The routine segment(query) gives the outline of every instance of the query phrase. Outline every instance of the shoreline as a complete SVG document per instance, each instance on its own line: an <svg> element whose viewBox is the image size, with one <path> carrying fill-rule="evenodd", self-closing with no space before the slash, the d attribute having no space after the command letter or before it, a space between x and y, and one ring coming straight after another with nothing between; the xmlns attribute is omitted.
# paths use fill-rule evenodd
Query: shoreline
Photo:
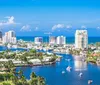
<svg viewBox="0 0 100 85"><path fill-rule="evenodd" d="M39 64L33 65L33 64L21 65L15 65L15 67L27 67L40 66L44 66L55 65L56 62L48 62L50 63L43 64Z"/></svg>

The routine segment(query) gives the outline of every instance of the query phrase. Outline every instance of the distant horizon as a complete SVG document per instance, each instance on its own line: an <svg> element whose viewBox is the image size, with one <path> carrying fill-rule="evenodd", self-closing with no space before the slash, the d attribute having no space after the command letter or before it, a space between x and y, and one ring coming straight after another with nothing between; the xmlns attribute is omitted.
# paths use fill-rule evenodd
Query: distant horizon
<svg viewBox="0 0 100 85"><path fill-rule="evenodd" d="M71 32L66 32L65 30L64 32L59 32L57 35L55 32L40 32L40 31L37 31L36 33L32 33L31 31L29 35L27 32L26 33L25 32L24 33L20 33L20 34L16 32L15 30L12 29L12 30L15 31L16 34L16 36L28 36L31 37L32 36L34 37L34 36L66 36L66 37L74 37L75 36L75 33L77 29L73 31L72 33ZM87 29L78 29L78 30L87 30L88 34L89 37L100 37L99 35L93 35L95 33L95 31L91 33L91 32L88 32L88 30ZM5 32L11 31L11 30L7 30L7 31L5 31L5 32L1 31L4 36ZM39 32L37 35L37 32ZM70 35L67 35L67 34L70 34ZM99 32L99 31L98 31ZM91 35L92 34L92 35Z"/></svg>
<svg viewBox="0 0 100 85"><path fill-rule="evenodd" d="M37 37L43 37L43 41L45 42L49 42L49 36L17 36L17 40L20 40L21 39L25 41L34 41L34 38ZM88 40L89 44L93 43L100 42L100 37L88 37ZM75 37L68 37L64 36L66 37L66 43L71 44L69 43L74 43L75 41Z"/></svg>
<svg viewBox="0 0 100 85"><path fill-rule="evenodd" d="M18 37L51 37L49 36L15 36ZM98 37L99 39L100 36L87 36L90 37L95 37L93 38ZM67 37L76 37L74 36L64 36ZM62 36L63 35L58 35L58 36ZM53 36L56 37L57 37L57 36Z"/></svg>

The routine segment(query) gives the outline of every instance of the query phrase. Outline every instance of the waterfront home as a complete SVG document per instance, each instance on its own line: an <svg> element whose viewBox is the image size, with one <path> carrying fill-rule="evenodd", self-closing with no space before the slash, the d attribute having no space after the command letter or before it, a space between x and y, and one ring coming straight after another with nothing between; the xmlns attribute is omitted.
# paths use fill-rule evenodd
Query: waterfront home
<svg viewBox="0 0 100 85"><path fill-rule="evenodd" d="M0 62L8 62L10 60L6 59L0 59Z"/></svg>
<svg viewBox="0 0 100 85"><path fill-rule="evenodd" d="M32 43L27 43L27 48L29 49L33 48L33 47Z"/></svg>
<svg viewBox="0 0 100 85"><path fill-rule="evenodd" d="M16 48L15 49L19 47L15 44L16 45L12 45L12 48Z"/></svg>
<svg viewBox="0 0 100 85"><path fill-rule="evenodd" d="M44 57L42 61L47 62L48 62L53 58L51 57Z"/></svg>
<svg viewBox="0 0 100 85"><path fill-rule="evenodd" d="M24 61L16 60L13 59L12 62L16 65L26 64L25 63Z"/></svg>
<svg viewBox="0 0 100 85"><path fill-rule="evenodd" d="M32 59L28 61L30 62L34 65L40 65L41 63L42 62L38 59Z"/></svg>
<svg viewBox="0 0 100 85"><path fill-rule="evenodd" d="M100 66L100 58L97 58L96 64L99 66Z"/></svg>
<svg viewBox="0 0 100 85"><path fill-rule="evenodd" d="M100 53L98 52L96 53L92 53L92 56L95 57L100 57Z"/></svg>
<svg viewBox="0 0 100 85"><path fill-rule="evenodd" d="M98 50L100 50L100 47L98 47Z"/></svg>
<svg viewBox="0 0 100 85"><path fill-rule="evenodd" d="M0 74L5 73L4 71L7 71L8 69L4 67L0 68Z"/></svg>
<svg viewBox="0 0 100 85"><path fill-rule="evenodd" d="M53 53L47 52L47 55L53 55Z"/></svg>
<svg viewBox="0 0 100 85"><path fill-rule="evenodd" d="M94 50L95 54L96 53L100 52L100 50Z"/></svg>

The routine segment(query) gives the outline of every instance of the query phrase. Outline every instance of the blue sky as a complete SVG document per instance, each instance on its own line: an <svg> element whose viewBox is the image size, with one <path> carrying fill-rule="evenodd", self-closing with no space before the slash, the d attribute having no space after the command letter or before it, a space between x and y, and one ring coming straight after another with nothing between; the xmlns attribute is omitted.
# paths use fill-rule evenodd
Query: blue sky
<svg viewBox="0 0 100 85"><path fill-rule="evenodd" d="M74 36L75 30L78 29L87 29L89 34L89 36L100 36L100 0L0 0L0 29L4 32L10 30L15 30L18 37L19 36L46 36L50 33L53 33L50 35L57 35Z"/></svg>

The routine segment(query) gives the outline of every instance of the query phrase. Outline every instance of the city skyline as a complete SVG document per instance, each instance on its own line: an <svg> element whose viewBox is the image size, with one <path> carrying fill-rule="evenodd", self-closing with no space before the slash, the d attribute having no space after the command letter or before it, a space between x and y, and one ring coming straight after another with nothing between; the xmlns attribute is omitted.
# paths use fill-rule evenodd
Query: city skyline
<svg viewBox="0 0 100 85"><path fill-rule="evenodd" d="M98 77L100 74L100 0L0 0L0 85L79 85L100 85L100 78Z"/></svg>
<svg viewBox="0 0 100 85"><path fill-rule="evenodd" d="M88 29L88 34L89 36L100 37L100 26L99 21L100 23L100 18L99 13L100 15L100 9L99 11L100 5L99 7L100 1L98 0L93 0L89 1L85 0L78 1L80 0L74 0L76 1L70 0L71 1L65 0L44 0L9 0L3 1L5 0L1 0L0 3L0 12L1 10L0 19L0 28L3 33L10 30L14 30L15 31L17 36L48 36L47 32L48 33L50 32L52 36L57 36L61 35L68 36L74 36L76 30Z"/></svg>

